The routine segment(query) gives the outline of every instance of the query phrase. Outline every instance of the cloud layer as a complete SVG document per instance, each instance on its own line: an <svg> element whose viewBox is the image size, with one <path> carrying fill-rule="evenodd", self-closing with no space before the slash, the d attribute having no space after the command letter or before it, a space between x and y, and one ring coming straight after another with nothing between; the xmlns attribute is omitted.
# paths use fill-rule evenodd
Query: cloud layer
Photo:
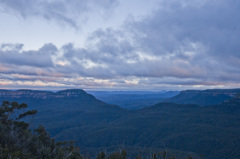
<svg viewBox="0 0 240 159"><path fill-rule="evenodd" d="M84 46L77 47L70 43L58 48L53 44L46 44L41 48L37 50L23 51L23 44L2 44L0 52L0 86L24 86L65 88L66 87L97 88L118 88L127 89L130 87L133 89L185 89L198 87L202 88L221 87L239 87L240 71L240 32L240 2L233 0L214 0L210 1L204 0L183 1L171 0L162 0L159 4L159 8L149 15L140 19L130 18L126 21L122 28L118 29L111 28L105 29L98 29L89 36ZM75 1L73 0L66 5L66 1L32 1L27 8L23 6L29 1L21 1L21 4L16 4L10 0L7 1L1 0L4 5L3 9L11 8L13 12L18 13L22 16L26 16L35 15L50 19L60 20L73 26L77 26L71 13L76 12L77 14L91 10L91 5L96 5L101 9L114 5L118 2L112 1L103 1L95 3L97 1ZM34 8L36 4L42 6L37 9ZM73 8L73 12L69 13L69 7Z"/></svg>
<svg viewBox="0 0 240 159"><path fill-rule="evenodd" d="M0 5L1 3L0 10L1 12L15 14L20 17L27 18L29 18L40 17L50 21L55 21L61 24L66 24L71 26L75 28L77 28L82 24L78 24L81 23L89 18L88 14L92 12L96 12L99 14L106 14L110 11L117 6L118 2L115 0L100 0L102 1L91 0L37 0L32 1L26 0L22 0L18 1L12 0L0 0Z"/></svg>

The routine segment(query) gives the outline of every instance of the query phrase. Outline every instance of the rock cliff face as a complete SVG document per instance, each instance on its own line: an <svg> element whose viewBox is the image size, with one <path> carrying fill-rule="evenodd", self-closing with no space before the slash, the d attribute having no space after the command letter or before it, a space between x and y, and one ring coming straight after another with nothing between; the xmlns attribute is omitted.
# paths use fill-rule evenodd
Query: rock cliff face
<svg viewBox="0 0 240 159"><path fill-rule="evenodd" d="M39 99L56 98L72 97L76 97L91 96L93 99L94 97L88 94L84 91L80 89L68 89L70 90L59 91L55 93L49 91L45 91L27 90L19 90L15 91L5 90L0 90L0 98L34 98Z"/></svg>

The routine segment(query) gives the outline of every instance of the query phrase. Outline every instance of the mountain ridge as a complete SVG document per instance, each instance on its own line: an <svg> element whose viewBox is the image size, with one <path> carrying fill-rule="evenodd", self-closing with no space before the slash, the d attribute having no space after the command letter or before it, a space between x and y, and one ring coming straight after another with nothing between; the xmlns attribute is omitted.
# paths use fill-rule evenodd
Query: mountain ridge
<svg viewBox="0 0 240 159"><path fill-rule="evenodd" d="M0 97L21 98L31 97L34 98L40 98L44 99L49 98L55 98L72 97L76 97L84 95L86 96L87 94L84 90L80 89L68 89L55 92L47 91L35 90L25 89L22 89L14 91L10 90L0 90ZM95 98L95 97L91 95L91 96ZM90 95L89 93L88 95Z"/></svg>
<svg viewBox="0 0 240 159"><path fill-rule="evenodd" d="M162 102L167 102L181 104L196 104L202 106L214 105L219 104L234 97L236 94L240 93L240 89L238 88L236 89L216 89L198 90L188 90L182 91L177 95L171 98L165 100Z"/></svg>

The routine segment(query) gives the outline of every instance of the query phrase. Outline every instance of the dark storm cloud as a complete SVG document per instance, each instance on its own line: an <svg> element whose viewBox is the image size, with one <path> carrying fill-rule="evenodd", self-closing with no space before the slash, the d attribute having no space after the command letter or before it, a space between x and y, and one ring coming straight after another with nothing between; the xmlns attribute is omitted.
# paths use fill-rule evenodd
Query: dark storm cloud
<svg viewBox="0 0 240 159"><path fill-rule="evenodd" d="M8 13L12 13L25 18L37 16L41 17L48 20L53 20L58 22L67 24L77 28L79 27L77 20L81 19L85 20L88 18L87 13L95 11L107 13L107 12L112 10L118 3L117 0L103 0L99 1L91 0L84 1L86 0L60 0L62 1L56 0L21 0L0 0L0 11Z"/></svg>

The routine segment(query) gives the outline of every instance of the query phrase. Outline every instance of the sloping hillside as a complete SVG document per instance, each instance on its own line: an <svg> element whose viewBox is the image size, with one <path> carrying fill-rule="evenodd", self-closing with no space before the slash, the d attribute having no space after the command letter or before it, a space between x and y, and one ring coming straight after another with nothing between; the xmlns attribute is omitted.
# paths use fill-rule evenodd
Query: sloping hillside
<svg viewBox="0 0 240 159"><path fill-rule="evenodd" d="M226 100L233 98L237 93L240 93L240 89L211 89L207 90L202 90L204 91L196 90L188 90L180 92L181 93L171 98L164 100L164 102L168 102L180 104L196 104L201 106L205 106L210 105L219 104L225 101Z"/></svg>
<svg viewBox="0 0 240 159"><path fill-rule="evenodd" d="M55 93L47 91L43 91L23 90L14 91L0 90L0 101L8 100L11 101L16 101L20 103L26 103L29 105L29 109L34 109L38 110L38 113L32 122L32 125L37 126L40 124L43 124L51 134L53 137L64 130L69 128L80 127L90 124L106 123L115 119L122 115L126 111L117 106L107 104L97 99L93 96L80 89L74 89L61 91Z"/></svg>
<svg viewBox="0 0 240 159"><path fill-rule="evenodd" d="M150 147L166 148L203 154L204 158L214 159L215 158L236 158L240 156L240 153L238 149L240 146L240 138L239 134L240 130L240 102L239 98L234 98L226 102L218 105L206 107L202 107L195 105L185 105L166 103L161 103L151 107L137 111L133 111L126 115L124 115L120 118L106 124L75 128L66 130L56 136L57 138L61 139L65 138L70 139L70 137L74 136L79 145L85 148L104 148L119 145L124 145L140 147ZM74 134L78 131L77 135Z"/></svg>

